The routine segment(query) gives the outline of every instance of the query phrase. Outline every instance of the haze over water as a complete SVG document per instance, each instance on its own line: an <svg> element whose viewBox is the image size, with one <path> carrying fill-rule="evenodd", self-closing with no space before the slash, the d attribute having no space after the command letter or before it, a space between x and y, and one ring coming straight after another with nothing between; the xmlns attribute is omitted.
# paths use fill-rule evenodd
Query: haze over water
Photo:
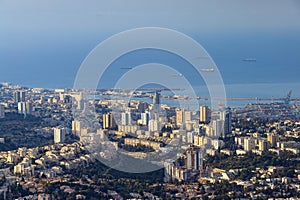
<svg viewBox="0 0 300 200"><path fill-rule="evenodd" d="M128 2L126 7L122 1L103 2L93 1L89 3L69 1L59 1L63 5L58 7L55 3L48 1L42 3L34 0L25 2L19 1L4 1L0 3L0 24L1 28L0 37L0 82L8 82L33 87L56 88L71 88L80 65L92 49L107 38L122 31L134 28L152 26L170 28L181 32L191 37L204 47L215 62L224 80L228 97L285 97L289 90L293 90L292 97L300 97L300 83L299 79L300 69L300 21L300 6L298 1L289 0L284 2L280 1L257 1L241 2L232 0L228 2L228 6L221 6L215 1L211 1L204 6L203 1L192 1L185 3L178 1L153 1L151 4L134 0ZM151 62L162 63L182 70L181 73L197 87L204 87L200 91L201 96L208 96L202 78L195 77L193 71L189 70L186 64L175 56L167 53L155 51L142 51L129 54L114 62L98 86L102 88L111 88L124 71L120 70L121 67L130 67ZM242 61L249 58L257 60L252 62Z"/></svg>

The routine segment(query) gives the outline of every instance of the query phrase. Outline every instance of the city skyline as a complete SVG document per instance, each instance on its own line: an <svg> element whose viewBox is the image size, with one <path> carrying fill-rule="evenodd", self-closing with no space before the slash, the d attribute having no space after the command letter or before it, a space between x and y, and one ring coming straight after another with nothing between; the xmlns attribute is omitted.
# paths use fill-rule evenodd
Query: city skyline
<svg viewBox="0 0 300 200"><path fill-rule="evenodd" d="M300 84L299 75L300 57L300 2L296 0L253 0L249 1L189 0L113 0L109 1L51 0L0 0L0 199L8 200L105 199L272 199L300 199Z"/></svg>
<svg viewBox="0 0 300 200"><path fill-rule="evenodd" d="M88 94L92 90L28 88L2 82L0 86L0 155L1 159L0 198L9 199L15 197L56 199L64 196L80 198L116 198L145 197L149 196L165 198L183 197L190 198L205 198L278 197L299 197L298 189L300 177L298 156L300 151L299 135L300 125L300 108L298 102L291 99L291 92L287 97L274 102L257 102L238 107L226 108L222 106L215 108L201 104L196 110L162 103L161 88L149 88L139 94L140 98L127 101L125 91L109 89L94 91L94 97ZM130 188L129 182L138 182L139 188ZM192 193L179 191L187 187ZM141 95L148 98L148 102L142 101ZM181 97L174 95L168 97L177 99ZM95 190L99 183L101 188ZM15 187L17 183L23 187ZM174 194L169 191L178 191ZM161 191L155 191L161 187Z"/></svg>

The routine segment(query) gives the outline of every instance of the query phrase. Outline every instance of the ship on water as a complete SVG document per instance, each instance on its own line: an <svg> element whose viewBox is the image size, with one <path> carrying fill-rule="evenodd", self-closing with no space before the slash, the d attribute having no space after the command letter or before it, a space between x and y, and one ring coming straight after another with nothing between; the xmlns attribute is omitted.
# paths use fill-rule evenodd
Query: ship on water
<svg viewBox="0 0 300 200"><path fill-rule="evenodd" d="M125 69L129 70L133 68L131 67L122 67L119 69Z"/></svg>
<svg viewBox="0 0 300 200"><path fill-rule="evenodd" d="M212 68L203 68L201 69L200 70L200 71L205 72L214 72L214 69Z"/></svg>
<svg viewBox="0 0 300 200"><path fill-rule="evenodd" d="M255 58L246 58L244 59L243 60L243 61L248 62L256 62L258 60Z"/></svg>

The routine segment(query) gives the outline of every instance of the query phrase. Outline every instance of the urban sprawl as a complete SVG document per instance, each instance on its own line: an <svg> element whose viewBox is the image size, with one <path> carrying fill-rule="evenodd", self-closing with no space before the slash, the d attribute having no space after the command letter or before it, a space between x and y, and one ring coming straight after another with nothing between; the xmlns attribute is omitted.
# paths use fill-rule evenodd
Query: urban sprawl
<svg viewBox="0 0 300 200"><path fill-rule="evenodd" d="M221 105L216 109L208 105L201 105L196 109L182 108L161 103L163 89L146 90L142 93L128 94L122 90L106 89L93 91L89 90L29 88L7 83L0 83L0 199L36 199L40 200L55 199L280 199L300 199L300 109L298 102L290 100L290 95L282 101L274 102L257 102L237 108L231 108ZM129 170L142 161L146 163L145 171L141 167L137 174ZM152 165L157 167L155 171L146 171ZM138 100L141 94L150 101ZM114 161L116 167L107 165L110 161ZM131 95L135 97L128 101L124 98ZM181 101L179 96L174 100ZM107 164L101 160L108 160Z"/></svg>

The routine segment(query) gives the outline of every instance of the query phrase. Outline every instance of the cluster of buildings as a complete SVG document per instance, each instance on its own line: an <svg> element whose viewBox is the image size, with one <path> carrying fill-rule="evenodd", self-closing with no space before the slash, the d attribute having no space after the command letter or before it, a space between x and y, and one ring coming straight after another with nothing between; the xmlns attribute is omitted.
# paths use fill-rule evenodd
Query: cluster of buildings
<svg viewBox="0 0 300 200"><path fill-rule="evenodd" d="M230 109L225 109L216 111L212 111L208 106L201 106L199 110L189 110L173 107L166 105L160 105L159 93L155 92L153 96L153 103L149 104L144 102L133 102L128 103L121 100L109 100L98 102L98 106L102 108L104 112L99 115L96 112L96 116L102 123L102 127L97 129L86 125L84 119L86 116L87 112L83 112L84 116L79 114L77 119L72 122L72 132L83 141L93 143L99 139L109 138L113 136L120 142L112 144L116 151L122 144L134 147L139 146L151 147L157 152L163 151L166 152L170 151L175 147L168 143L173 140L179 140L181 145L179 148L185 151L185 155L178 155L178 158L182 157L187 158L187 163L194 163L192 168L189 164L179 165L177 160L162 162L164 166L168 165L169 170L167 179L185 181L190 179L200 174L200 165L203 161L203 155L207 153L214 155L215 151L219 149L223 144L220 139L231 133L231 113ZM188 149L192 145L197 155L194 160L194 153L193 155L193 162L189 160L191 156ZM101 152L103 157L111 157L111 150L105 152ZM137 157L145 158L144 155L128 154ZM77 99L79 105L82 99ZM201 157L198 149L201 149Z"/></svg>
<svg viewBox="0 0 300 200"><path fill-rule="evenodd" d="M278 126L278 122L274 122L271 126L278 127L271 132L266 132L260 133L256 132L252 133L249 133L245 136L240 129L236 129L233 131L235 142L239 147L236 151L237 154L245 154L248 152L252 152L261 156L264 152L268 151L276 153L279 155L284 151L288 151L294 154L299 155L300 143L292 139L298 137L298 123L289 126L288 122L291 120L286 120L284 127L285 129L289 128L292 131L287 131L282 134L278 133L279 128ZM231 151L230 154L234 154Z"/></svg>
<svg viewBox="0 0 300 200"><path fill-rule="evenodd" d="M76 168L85 166L92 161L91 157L80 143L74 143L70 144L58 144L41 147L31 148L19 148L16 150L5 152L0 152L1 164L13 167L11 172L14 176L14 181L10 180L10 185L14 182L18 182L22 177L30 180L36 177L45 177L52 180L63 175L66 170L76 169Z"/></svg>
<svg viewBox="0 0 300 200"><path fill-rule="evenodd" d="M73 169L85 164L91 159L89 154L84 154L85 150L81 143L74 143L72 144L58 144L41 147L33 148L26 148L24 147L17 150L5 152L1 152L0 156L5 160L7 164L14 164L13 173L23 176L34 176L38 173L39 174L44 174L48 177L53 177L57 174L61 174L63 172L62 169Z"/></svg>
<svg viewBox="0 0 300 200"><path fill-rule="evenodd" d="M185 152L183 156L182 157L181 161L183 160L183 163L179 161L177 159L176 161L172 160L168 160L164 162L165 174L165 179L166 181L175 180L182 181L186 181L192 178L193 177L194 179L196 175L200 175L200 177L203 170L203 158L204 154L203 149L202 149L198 147L189 147Z"/></svg>
<svg viewBox="0 0 300 200"><path fill-rule="evenodd" d="M32 114L33 109L31 101L27 100L26 99L26 92L23 90L13 91L13 97L14 101L17 105L18 111L19 114L23 114L25 115Z"/></svg>
<svg viewBox="0 0 300 200"><path fill-rule="evenodd" d="M176 148L180 149L175 158L162 160L160 164L164 167L166 182L179 181L183 183L187 181L205 183L203 182L215 183L221 181L229 181L243 187L252 189L258 181L260 187L273 189L278 187L278 183L288 184L299 192L298 178L294 181L288 177L272 178L273 169L257 169L254 176L249 181L242 181L236 178L242 169L223 170L218 169L205 170L205 155L223 154L229 156L243 156L251 152L261 156L268 151L273 152L280 156L283 151L289 151L295 155L299 155L300 143L296 141L300 136L300 123L294 120L275 121L253 130L233 126L231 118L248 117L247 110L254 107L264 112L265 105L246 107L244 111L240 109L233 109L226 108L212 111L209 106L202 106L197 110L191 110L168 105L160 104L160 94L156 91L152 96L152 102L133 101L127 102L121 99L112 98L108 95L103 99L89 99L83 91L69 90L47 90L40 88L26 88L3 83L0 92L0 119L12 112L21 114L25 117L30 114L41 118L50 126L46 129L52 130L54 145L34 148L19 148L15 150L0 153L1 162L6 166L12 166L12 172L17 182L19 178L45 177L52 180L62 176L66 170L74 169L85 166L94 159L90 153L86 151L85 145L91 143L104 147L98 153L104 158L111 158L123 145L150 147L157 153L168 152ZM71 134L78 138L79 142L65 144L67 136ZM228 138L232 139L236 148L227 148L224 142ZM127 154L136 158L145 159L145 153L140 152ZM281 112L285 112L289 106L283 105ZM0 142L3 143L5 138L1 138ZM255 116L259 116L259 112L255 112ZM197 195L201 191L197 190ZM133 197L138 195L133 193Z"/></svg>
<svg viewBox="0 0 300 200"><path fill-rule="evenodd" d="M143 139L129 138L125 138L124 143L126 145L130 145L134 147L135 146L141 145L150 147L156 150L160 148L162 145L161 143L150 141Z"/></svg>

